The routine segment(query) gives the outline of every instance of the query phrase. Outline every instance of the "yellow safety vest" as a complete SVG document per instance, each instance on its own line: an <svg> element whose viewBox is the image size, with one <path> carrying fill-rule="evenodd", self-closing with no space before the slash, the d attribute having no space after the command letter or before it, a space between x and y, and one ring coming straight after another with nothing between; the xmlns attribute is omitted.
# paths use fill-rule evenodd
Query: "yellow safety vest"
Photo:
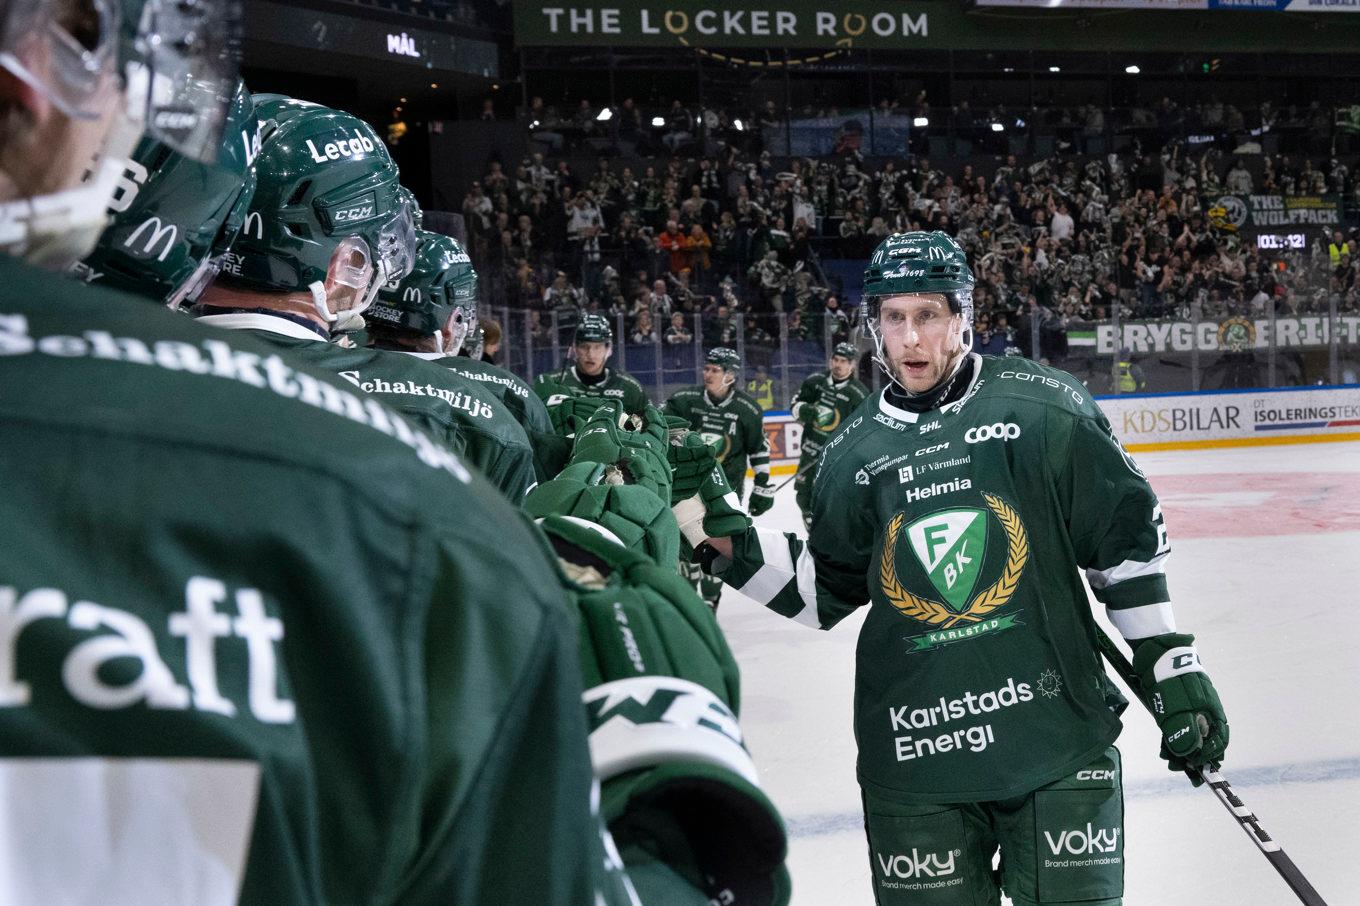
<svg viewBox="0 0 1360 906"><path fill-rule="evenodd" d="M769 410L774 408L773 380L767 377L763 382L755 379L750 380L747 385L747 390L755 399L762 409Z"/></svg>
<svg viewBox="0 0 1360 906"><path fill-rule="evenodd" d="M1339 246L1334 243L1330 243L1328 249L1331 265L1334 269L1340 265L1341 257L1350 253L1349 244L1344 242Z"/></svg>
<svg viewBox="0 0 1360 906"><path fill-rule="evenodd" d="M1122 361L1118 363L1118 390L1121 392L1132 392L1138 389L1135 379L1131 371L1131 363L1126 361Z"/></svg>

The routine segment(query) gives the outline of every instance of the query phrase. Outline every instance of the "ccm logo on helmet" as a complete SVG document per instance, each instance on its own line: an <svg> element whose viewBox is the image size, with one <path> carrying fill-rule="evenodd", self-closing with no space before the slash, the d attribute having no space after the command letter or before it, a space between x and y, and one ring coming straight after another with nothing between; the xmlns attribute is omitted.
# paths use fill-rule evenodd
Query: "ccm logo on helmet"
<svg viewBox="0 0 1360 906"><path fill-rule="evenodd" d="M966 432L964 440L970 444L993 439L1008 440L1019 438L1021 432L1020 427L1014 423L994 423L994 424L975 427Z"/></svg>

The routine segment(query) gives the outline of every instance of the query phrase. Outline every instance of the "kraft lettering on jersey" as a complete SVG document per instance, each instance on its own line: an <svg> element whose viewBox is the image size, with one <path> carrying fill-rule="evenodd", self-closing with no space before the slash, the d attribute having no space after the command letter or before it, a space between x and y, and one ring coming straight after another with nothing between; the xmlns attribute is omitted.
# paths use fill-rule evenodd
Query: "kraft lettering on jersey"
<svg viewBox="0 0 1360 906"><path fill-rule="evenodd" d="M43 685L59 681L72 699L91 709L114 710L137 706L166 710L198 710L235 718L241 710L236 701L224 693L217 661L219 652L228 653L231 646L243 646L247 665L245 708L257 721L273 724L295 723L295 703L279 695L277 650L286 632L281 618L270 616L260 591L241 587L230 595L223 581L195 575L185 583L184 610L169 614L163 635L184 639L186 674L182 682L163 659L157 634L138 614L86 600L71 601L64 591L49 587L31 589L22 594L13 586L0 586L0 708L26 707L33 699L32 683ZM58 676L17 676L20 646L25 630L37 622L63 620L71 630L92 636L73 645L64 659ZM131 659L141 664L136 678L111 683L104 666ZM235 617L217 607L230 598L234 601ZM53 633L47 640L64 638Z"/></svg>
<svg viewBox="0 0 1360 906"><path fill-rule="evenodd" d="M458 458L388 411L376 400L360 397L293 369L276 354L263 355L237 349L220 339L202 338L195 343L173 340L144 341L134 337L116 337L106 331L90 330L78 335L30 336L27 316L0 314L0 357L37 354L60 358L86 358L152 367L233 381L320 409L382 433L413 450L422 464L444 471L465 483L471 482L471 474Z"/></svg>

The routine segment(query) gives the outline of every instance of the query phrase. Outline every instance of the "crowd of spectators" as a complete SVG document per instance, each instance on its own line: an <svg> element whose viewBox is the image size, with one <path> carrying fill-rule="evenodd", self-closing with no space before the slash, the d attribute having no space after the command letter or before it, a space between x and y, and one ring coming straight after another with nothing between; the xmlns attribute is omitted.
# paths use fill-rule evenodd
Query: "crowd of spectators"
<svg viewBox="0 0 1360 906"><path fill-rule="evenodd" d="M677 141L673 153L647 158L598 157L585 173L545 149L507 167L494 161L463 202L471 248L493 304L529 310L545 342L554 323L564 338L584 310L623 316L633 342L717 345L744 329L746 344L777 341L782 327L790 338L837 340L849 334L848 315L824 259L863 260L883 237L894 231L940 228L960 238L976 271L977 343L989 353L1016 347L1029 354L1031 337L1038 333L1044 355L1061 356L1070 324L1110 319L1116 305L1120 318L1207 317L1327 310L1333 302L1343 311L1360 311L1359 236L1310 226L1308 248L1263 251L1204 206L1219 194L1340 195L1343 206L1360 207L1360 183L1346 156L1321 158L1264 154L1172 140L1105 155L1058 154L1022 164L1015 156L973 156L973 162L938 168L925 156L865 157L853 149L821 158L781 158L726 141L707 148Z"/></svg>

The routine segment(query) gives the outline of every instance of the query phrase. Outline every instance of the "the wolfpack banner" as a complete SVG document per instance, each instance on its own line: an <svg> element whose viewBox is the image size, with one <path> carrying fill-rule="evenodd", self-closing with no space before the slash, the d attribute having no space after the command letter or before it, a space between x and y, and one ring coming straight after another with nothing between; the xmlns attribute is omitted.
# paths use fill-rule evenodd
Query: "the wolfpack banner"
<svg viewBox="0 0 1360 906"><path fill-rule="evenodd" d="M1340 440L1360 437L1360 387L1317 389L1282 389L1224 393L1102 397L1097 400L1122 444L1132 450L1237 442L1252 443L1288 442L1301 436Z"/></svg>
<svg viewBox="0 0 1360 906"><path fill-rule="evenodd" d="M1283 228L1339 227L1342 222L1341 196L1333 194L1307 196L1257 195L1224 195L1202 197L1202 207L1207 213L1211 224L1220 229L1253 233L1264 231L1277 231Z"/></svg>

